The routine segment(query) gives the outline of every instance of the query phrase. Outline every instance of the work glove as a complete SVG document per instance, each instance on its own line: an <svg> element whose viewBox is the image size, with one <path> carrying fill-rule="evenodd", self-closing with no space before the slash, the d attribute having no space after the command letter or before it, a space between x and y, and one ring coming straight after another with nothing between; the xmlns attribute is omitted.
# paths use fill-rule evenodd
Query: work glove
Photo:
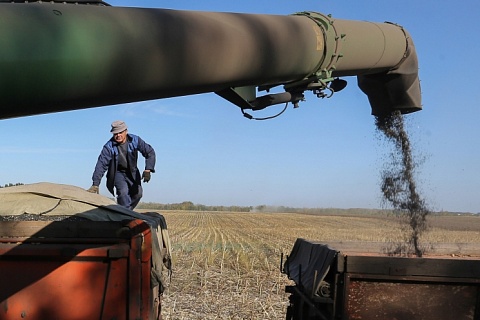
<svg viewBox="0 0 480 320"><path fill-rule="evenodd" d="M99 188L98 186L92 185L87 191L91 193L94 193L99 194Z"/></svg>
<svg viewBox="0 0 480 320"><path fill-rule="evenodd" d="M150 181L151 177L151 172L149 171L144 171L142 175L143 181L143 182L148 183Z"/></svg>

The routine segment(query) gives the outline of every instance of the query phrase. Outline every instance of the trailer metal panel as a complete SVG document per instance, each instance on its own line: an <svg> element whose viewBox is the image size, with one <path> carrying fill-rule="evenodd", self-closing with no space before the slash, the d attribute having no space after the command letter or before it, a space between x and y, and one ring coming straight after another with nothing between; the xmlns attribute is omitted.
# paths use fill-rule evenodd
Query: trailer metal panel
<svg viewBox="0 0 480 320"><path fill-rule="evenodd" d="M367 254L337 251L324 244L312 242L302 239L297 239L291 254L284 263L283 270L297 285L285 287L290 296L290 305L287 311L287 319L387 319L406 320L419 319L423 320L456 319L480 320L480 257L461 258L457 257L427 257L419 258L397 257L371 253ZM331 262L327 273L322 276L324 291L312 290L304 286L304 279L313 279L317 273L316 266L323 266L318 254L329 250L330 255L324 255L324 259L332 255L331 251L335 251L334 258ZM301 271L290 275L289 270ZM312 261L314 265L308 265Z"/></svg>
<svg viewBox="0 0 480 320"><path fill-rule="evenodd" d="M122 222L103 222L93 221L71 222L51 222L29 221L14 222L16 228L1 235L0 240L0 319L5 320L25 318L42 319L157 319L160 298L152 296L159 291L151 287L152 253L152 233L149 225L143 220L126 220ZM7 237L18 232L14 230L20 230L15 238ZM10 223L2 222L3 230ZM62 237L56 238L58 234Z"/></svg>

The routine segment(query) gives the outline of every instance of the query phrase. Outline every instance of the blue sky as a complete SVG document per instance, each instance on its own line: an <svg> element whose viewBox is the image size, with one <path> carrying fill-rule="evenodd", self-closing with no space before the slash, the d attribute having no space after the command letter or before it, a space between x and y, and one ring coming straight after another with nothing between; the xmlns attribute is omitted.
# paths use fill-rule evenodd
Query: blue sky
<svg viewBox="0 0 480 320"><path fill-rule="evenodd" d="M307 100L297 110L289 107L283 115L270 121L245 120L239 109L213 94L206 94L20 118L0 120L3 139L0 154L1 173L0 183L32 183L46 181L89 188L94 164L103 145L110 137L109 128L111 122L118 119L126 121L131 132L139 135L156 149L158 159L155 173L150 183L145 185L143 202L173 203L187 201L209 205L278 205L298 207L379 208L381 204L379 185L381 168L390 150L376 133L367 98L357 86L355 78L346 78L349 83L346 89L329 99L318 100L311 92L306 94ZM301 11L316 11L332 15L336 18L379 22L390 21L404 26L410 33L415 43L419 59L424 111L405 116L416 156L425 160L416 173L422 194L434 210L480 212L480 118L478 78L477 73L480 69L478 41L480 2L472 0L463 1L461 5L450 1L415 0L389 1L368 0L362 1L158 1L111 0L111 5L123 6L156 7L183 10L222 11L271 14L289 14ZM269 115L280 111L274 107L261 115ZM103 179L101 193L108 196Z"/></svg>

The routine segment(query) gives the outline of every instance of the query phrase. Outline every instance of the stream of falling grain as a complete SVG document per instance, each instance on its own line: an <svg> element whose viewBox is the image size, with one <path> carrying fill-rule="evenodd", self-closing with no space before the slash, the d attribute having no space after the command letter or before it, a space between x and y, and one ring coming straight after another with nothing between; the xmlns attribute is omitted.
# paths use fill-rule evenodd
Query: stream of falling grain
<svg viewBox="0 0 480 320"><path fill-rule="evenodd" d="M381 174L381 190L383 195L383 199L392 205L395 213L406 217L410 228L410 233L407 239L407 247L413 249L413 253L418 257L422 256L424 252L424 248L420 245L420 236L426 229L426 218L429 212L425 203L418 191L414 175L414 171L416 164L413 158L410 141L407 132L405 131L403 117L399 110L385 115L376 116L375 120L377 129L384 134L388 141L393 142L395 150L392 155L391 162L386 165ZM393 250L392 254L400 253ZM395 250L400 251L400 246Z"/></svg>

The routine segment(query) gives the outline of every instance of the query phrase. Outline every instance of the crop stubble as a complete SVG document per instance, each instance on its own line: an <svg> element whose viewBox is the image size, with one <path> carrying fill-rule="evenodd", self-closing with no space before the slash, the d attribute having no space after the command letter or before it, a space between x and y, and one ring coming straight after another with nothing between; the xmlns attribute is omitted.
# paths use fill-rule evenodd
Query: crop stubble
<svg viewBox="0 0 480 320"><path fill-rule="evenodd" d="M398 219L385 215L329 216L294 214L209 212L167 211L162 213L166 218L173 247L173 273L169 289L165 295L163 305L163 319L284 319L288 299L284 291L285 285L292 284L279 270L281 252L289 254L296 238L300 237L325 243L342 241L356 243L380 242L388 243L399 239L402 235L398 227ZM472 217L432 217L427 231L421 235L424 242L434 245L446 241L462 243L475 242L480 243L480 218ZM452 221L456 221L455 230L447 230Z"/></svg>

